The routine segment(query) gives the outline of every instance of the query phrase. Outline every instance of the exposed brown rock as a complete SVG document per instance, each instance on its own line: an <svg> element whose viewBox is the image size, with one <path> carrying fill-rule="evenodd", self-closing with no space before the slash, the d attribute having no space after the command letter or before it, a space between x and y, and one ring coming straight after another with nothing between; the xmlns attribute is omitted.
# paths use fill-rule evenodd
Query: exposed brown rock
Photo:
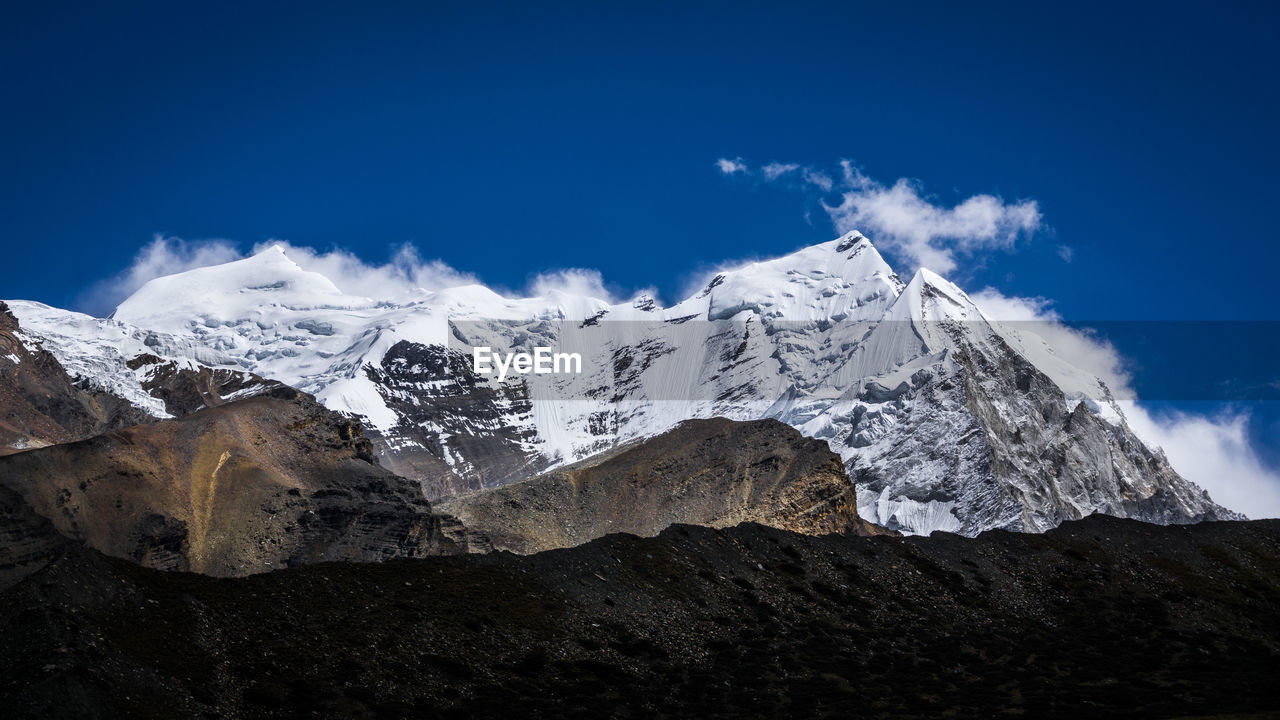
<svg viewBox="0 0 1280 720"><path fill-rule="evenodd" d="M14 491L61 533L108 554L160 569L190 570L220 576L244 575L302 563L335 560L367 561L454 552L454 543L441 537L440 523L416 485L376 465L370 444L357 421L327 410L299 391L280 386L271 393L196 412L186 417L118 430L83 441L0 457L0 484Z"/></svg>
<svg viewBox="0 0 1280 720"><path fill-rule="evenodd" d="M437 501L439 510L457 516L470 531L486 535L494 548L526 553L578 545L611 533L623 532L650 537L677 523L724 527L750 522L808 534L842 533L873 534L885 531L864 521L857 514L855 492L838 456L823 441L803 437L797 430L775 420L740 422L719 418L687 421L667 432L509 486Z"/></svg>
<svg viewBox="0 0 1280 720"><path fill-rule="evenodd" d="M83 389L77 386L55 357L22 335L18 322L4 303L0 303L0 456L27 449L76 440L112 429L150 421L151 416L122 399L106 393Z"/></svg>

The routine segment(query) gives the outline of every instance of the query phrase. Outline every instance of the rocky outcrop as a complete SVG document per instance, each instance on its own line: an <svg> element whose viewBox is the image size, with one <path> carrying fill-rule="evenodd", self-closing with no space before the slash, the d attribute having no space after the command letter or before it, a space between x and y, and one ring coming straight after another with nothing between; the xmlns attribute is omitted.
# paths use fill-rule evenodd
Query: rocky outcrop
<svg viewBox="0 0 1280 720"><path fill-rule="evenodd" d="M439 509L460 519L468 531L485 535L495 549L525 553L575 546L610 533L622 532L649 537L674 524L694 524L725 528L747 521L808 534L842 533L871 534L884 531L858 517L855 492L839 458L822 441L806 438L793 428L774 420L740 422L717 418L688 421L665 433L508 486L438 501Z"/></svg>
<svg viewBox="0 0 1280 720"><path fill-rule="evenodd" d="M152 354L141 354L127 361L126 366L132 370L145 369L140 379L142 388L150 395L161 400L169 414L180 417L204 408L217 407L237 399L266 393L284 387L282 383L262 378L250 372L226 368L215 368L193 363L182 363L164 360Z"/></svg>
<svg viewBox="0 0 1280 720"><path fill-rule="evenodd" d="M78 386L55 357L23 334L17 319L4 303L0 303L0 455L81 439L107 430L150 421L152 417L118 396Z"/></svg>
<svg viewBox="0 0 1280 720"><path fill-rule="evenodd" d="M339 560L367 561L455 552L455 545L441 535L441 522L414 484L376 465L371 444L356 421L323 408L306 395L282 386L262 395L195 412L187 417L118 430L86 440L0 458L0 485L19 496L61 534L112 556L126 558L153 568L191 571L220 576L244 575L304 563Z"/></svg>
<svg viewBox="0 0 1280 720"><path fill-rule="evenodd" d="M382 462L397 473L418 480L427 498L444 497L503 485L529 477L550 465L549 460L530 448L538 436L531 420L533 409L525 386L494 387L481 381L472 370L470 358L444 347L400 341L388 350L380 367L366 366L362 370L374 382L383 400L399 419L397 426L373 437Z"/></svg>

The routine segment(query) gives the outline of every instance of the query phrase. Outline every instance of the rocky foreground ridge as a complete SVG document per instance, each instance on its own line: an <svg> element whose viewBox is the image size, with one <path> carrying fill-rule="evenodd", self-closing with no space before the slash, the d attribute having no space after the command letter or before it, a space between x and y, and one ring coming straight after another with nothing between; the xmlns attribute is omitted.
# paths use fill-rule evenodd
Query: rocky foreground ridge
<svg viewBox="0 0 1280 720"><path fill-rule="evenodd" d="M1265 717L1280 711L1280 521L1225 522L1163 527L1096 515L1039 535L993 531L972 539L944 534L926 538L807 536L750 524L723 530L676 525L655 538L612 535L572 549L521 556L504 553L391 561L383 564L323 564L233 580L154 571L75 547L0 597L0 699L8 717L502 717L884 717Z"/></svg>

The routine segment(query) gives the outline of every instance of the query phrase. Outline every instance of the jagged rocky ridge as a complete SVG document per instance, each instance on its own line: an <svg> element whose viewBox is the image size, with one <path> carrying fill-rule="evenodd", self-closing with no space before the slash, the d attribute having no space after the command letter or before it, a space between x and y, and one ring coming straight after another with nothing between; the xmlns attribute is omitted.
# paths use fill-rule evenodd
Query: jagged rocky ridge
<svg viewBox="0 0 1280 720"><path fill-rule="evenodd" d="M718 274L694 295L667 309L644 297L622 304L557 292L538 298L508 299L475 285L374 300L345 294L326 277L300 269L278 246L241 261L151 281L117 309L112 320L96 320L29 303L10 303L32 335L86 385L114 393L156 413L169 413L133 374L114 372L144 351L179 365L253 373L311 391L327 407L364 417L384 465L419 481L429 498L502 486L670 428L688 418L778 419L830 444L856 480L864 518L907 532L954 531L970 535L992 528L1038 531L1096 512L1167 523L1239 516L1218 506L1131 432L1104 382L1056 358L1040 337L990 322L960 289L925 269L901 281L867 239L854 233L783 257ZM580 376L520 376L502 384L470 372L470 347L482 344L510 348L539 344L584 349L588 369Z"/></svg>
<svg viewBox="0 0 1280 720"><path fill-rule="evenodd" d="M868 535L886 532L862 519L857 512L855 490L839 459L823 442L801 436L799 432L775 420L736 422L718 418L683 422L674 429L530 479L437 502L437 510L457 518L468 532L483 534L493 549L525 553L576 546L614 532L653 537L675 523L727 528L747 521L807 534L847 533Z"/></svg>

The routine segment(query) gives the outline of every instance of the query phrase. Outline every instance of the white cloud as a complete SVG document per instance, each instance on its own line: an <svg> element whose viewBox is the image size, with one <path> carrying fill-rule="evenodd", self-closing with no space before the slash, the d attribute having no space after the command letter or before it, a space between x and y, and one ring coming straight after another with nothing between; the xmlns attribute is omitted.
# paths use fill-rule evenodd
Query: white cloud
<svg viewBox="0 0 1280 720"><path fill-rule="evenodd" d="M843 161L842 201L834 207L823 203L838 233L860 230L869 234L876 243L912 263L945 274L957 268L957 254L969 254L979 250L1011 248L1018 238L1032 234L1040 227L1042 218L1037 202L1029 200L1007 203L996 196L981 194L970 197L950 208L935 204L921 194L918 184L902 178L889 187L868 177L848 161Z"/></svg>
<svg viewBox="0 0 1280 720"><path fill-rule="evenodd" d="M212 240L189 242L181 238L156 234L153 239L136 254L128 268L112 277L94 284L77 299L77 306L93 314L108 314L120 302L153 278L177 273L199 267L224 263L241 258L240 253L233 243L222 240Z"/></svg>
<svg viewBox="0 0 1280 720"><path fill-rule="evenodd" d="M731 159L721 158L716 161L716 166L722 174L729 175L733 175L739 173L748 173L748 168L741 158Z"/></svg>
<svg viewBox="0 0 1280 720"><path fill-rule="evenodd" d="M1181 411L1153 412L1129 403L1123 403L1129 425L1145 441L1163 448L1172 466L1181 474L1209 492L1214 501L1255 519L1280 517L1280 474L1265 465L1251 446L1248 430L1250 418L1247 412L1224 411L1212 416L1193 414Z"/></svg>
<svg viewBox="0 0 1280 720"><path fill-rule="evenodd" d="M1006 323L1015 323L1019 332L1032 332L1044 338L1057 357L1102 379L1112 390L1119 404L1129 426L1146 444L1163 449L1171 465L1184 477L1208 491L1215 502L1253 518L1280 517L1280 474L1266 465L1251 446L1248 430L1250 418L1247 412L1219 411L1215 414L1197 414L1184 411L1154 411L1134 400L1123 358L1111 344L1060 323L1061 318L1047 299L1005 296L991 287L969 295L989 319Z"/></svg>
<svg viewBox="0 0 1280 720"><path fill-rule="evenodd" d="M438 259L424 260L419 250L412 244L399 245L386 263L371 263L344 249L320 250L279 240L271 240L254 246L250 254L256 254L278 245L291 260L307 271L319 273L331 281L344 293L382 300L396 299L423 289L430 291L482 282L475 275L459 271ZM231 243L223 240L189 241L174 237L157 236L138 252L127 269L107 280L97 283L82 295L77 305L86 312L104 316L149 280L197 268L240 260L248 256ZM545 272L533 278L526 289L529 294L542 295L555 291L601 299L614 304L624 299L607 289L600 272L592 269L569 268ZM657 299L656 289L646 288L631 295L630 299L646 293ZM513 293L501 292L510 298Z"/></svg>
<svg viewBox="0 0 1280 720"><path fill-rule="evenodd" d="M796 171L800 169L798 164L791 163L787 164L781 163L770 163L760 168L767 182L772 181L782 176Z"/></svg>
<svg viewBox="0 0 1280 720"><path fill-rule="evenodd" d="M1062 318L1052 307L1052 301L1041 296L1033 297L1006 296L994 288L987 287L977 292L967 294L976 303L988 319L1009 322L1034 321L1058 321Z"/></svg>
<svg viewBox="0 0 1280 720"><path fill-rule="evenodd" d="M830 192L834 187L834 182L828 174L811 168L804 168L802 171L802 178L805 182L818 188L824 192Z"/></svg>
<svg viewBox="0 0 1280 720"><path fill-rule="evenodd" d="M372 264L345 250L337 249L321 252L309 247L293 245L287 242L274 240L254 246L254 254L277 244L284 249L287 256L305 270L316 272L328 278L344 293L379 299L389 299L407 294L419 289L435 290L480 282L474 275L458 271L437 259L424 261L416 247L411 244L401 245L386 264Z"/></svg>
<svg viewBox="0 0 1280 720"><path fill-rule="evenodd" d="M888 251L910 266L907 271L923 266L945 275L956 268L960 257L991 249L1011 249L1019 239L1033 234L1043 225L1039 205L1033 199L1009 202L990 194L974 195L951 207L940 205L924 195L918 183L903 178L888 186L867 176L849 161L841 161L839 182L823 171L790 163L769 163L755 170L740 157L733 160L721 159L716 163L725 175L743 175L761 182L779 182L806 192L839 193L841 199L836 205L821 202L839 235L855 229L866 233L880 249ZM798 174L799 183L792 179Z"/></svg>
<svg viewBox="0 0 1280 720"><path fill-rule="evenodd" d="M615 303L619 300L604 287L603 278L599 271L589 269L569 268L547 272L537 275L530 284L531 295L540 296L555 292L561 292L572 295L584 296L604 300L610 303Z"/></svg>
<svg viewBox="0 0 1280 720"><path fill-rule="evenodd" d="M1074 256L1074 250L1072 247L1065 245L1059 245L1057 248L1057 252L1059 256L1064 262L1071 263Z"/></svg>
<svg viewBox="0 0 1280 720"><path fill-rule="evenodd" d="M388 262L381 264L368 263L351 253L340 249L324 251L274 240L254 246L253 254L279 244L290 258L305 270L321 273L346 293L387 300L420 289L434 290L478 282L475 276L458 271L439 260L423 260L418 250L410 243L400 246ZM197 268L226 263L247 257L233 243L223 240L188 241L177 237L158 235L134 256L128 268L113 277L95 284L78 299L77 306L89 313L106 315L149 280Z"/></svg>
<svg viewBox="0 0 1280 720"><path fill-rule="evenodd" d="M1116 398L1132 399L1131 378L1125 360L1111 343L1085 329L1065 325L1048 298L1007 296L990 286L969 295L987 318L1020 333L1030 333L1043 339L1046 347L1052 349L1052 353L1028 358L1048 374L1069 374L1075 369L1086 371L1086 375L1075 373L1078 379L1091 386L1094 378L1101 379ZM1053 378L1067 391L1075 384L1070 377L1062 376ZM1035 348L1027 347L1028 353Z"/></svg>

